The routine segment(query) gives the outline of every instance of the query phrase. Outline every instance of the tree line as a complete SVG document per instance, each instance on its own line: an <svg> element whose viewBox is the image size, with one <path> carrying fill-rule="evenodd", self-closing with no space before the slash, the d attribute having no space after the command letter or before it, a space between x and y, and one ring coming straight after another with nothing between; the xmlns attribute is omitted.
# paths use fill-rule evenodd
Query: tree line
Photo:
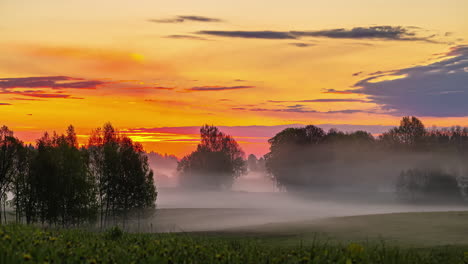
<svg viewBox="0 0 468 264"><path fill-rule="evenodd" d="M157 194L152 171L148 164L148 159L141 144L134 142L128 137L120 134L109 122L102 127L93 130L87 144L80 147L73 126L69 126L65 134L45 133L36 142L35 146L25 144L14 136L13 132L4 125L0 130L0 202L3 208L0 212L0 223L7 221L5 208L8 193L13 195L10 206L14 209L16 222L29 224L37 223L67 227L99 222L99 227L121 223L125 226L130 217L139 217L154 211Z"/></svg>
<svg viewBox="0 0 468 264"><path fill-rule="evenodd" d="M347 133L334 129L327 131L313 125L296 128L287 128L277 134L269 140L270 152L258 159L252 154L245 160L244 153L234 139L213 126L204 125L200 131L201 139L196 150L178 162L179 184L184 187L210 189L229 189L236 178L246 173L265 170L281 189L291 192L306 192L354 189L358 191L374 192L381 188L391 188L398 198L405 201L463 200L468 195L468 165L464 165L468 159L468 128L455 127L447 128L427 128L417 117L402 117L400 125L376 136L364 131L358 131Z"/></svg>
<svg viewBox="0 0 468 264"><path fill-rule="evenodd" d="M464 164L468 161L468 128L457 127L439 129L435 128L427 129L417 117L403 117L399 126L392 129L376 137L365 131L346 133L333 129L327 132L320 128L312 125L299 128L287 128L277 134L269 140L270 146L270 152L265 157L267 169L279 186L289 191L331 190L340 187L360 186L360 188L377 188L379 184L392 184L400 198L408 200L425 199L429 196L440 196L461 198L465 188L462 183L468 174L468 166Z"/></svg>

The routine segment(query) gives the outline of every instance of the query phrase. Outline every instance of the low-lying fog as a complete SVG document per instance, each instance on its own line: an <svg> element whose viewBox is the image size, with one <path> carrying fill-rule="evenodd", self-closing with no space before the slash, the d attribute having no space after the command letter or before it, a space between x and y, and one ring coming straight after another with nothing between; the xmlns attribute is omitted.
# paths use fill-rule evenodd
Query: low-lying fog
<svg viewBox="0 0 468 264"><path fill-rule="evenodd" d="M302 198L296 195L291 195L285 192L279 192L271 181L259 177L251 176L239 180L234 186L233 191L197 191L174 188L159 188L157 204L158 210L152 222L157 232L204 231L214 231L223 229L278 222L315 220L323 218L358 215L406 212L442 211L461 211L467 208L461 205L408 205L397 202L392 190L369 193L365 193L361 191L331 192L325 192Z"/></svg>

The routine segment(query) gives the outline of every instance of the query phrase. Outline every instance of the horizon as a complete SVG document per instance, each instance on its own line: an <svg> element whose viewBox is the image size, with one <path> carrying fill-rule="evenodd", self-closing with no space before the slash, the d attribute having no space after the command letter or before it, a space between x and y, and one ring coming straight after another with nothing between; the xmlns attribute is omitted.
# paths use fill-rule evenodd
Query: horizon
<svg viewBox="0 0 468 264"><path fill-rule="evenodd" d="M195 150L200 141L200 137L199 132L200 126L181 126L179 127L130 128L122 128L116 127L119 132L137 142L142 143L146 153L154 152L163 155L172 155L180 159ZM253 154L258 158L262 157L269 152L269 145L268 140L284 129L302 127L308 124L285 124L287 125L265 126L256 125L250 126L217 126L221 131L231 136L237 141L244 151L246 156ZM375 138L394 127L398 127L399 123L392 126L376 125L360 125L338 124L316 124L315 126L319 127L327 131L331 129L336 129L344 133L359 131L364 131L369 133ZM27 132L21 131L14 134L25 143L34 145L39 138L46 132L50 133L54 132L61 134L65 129L61 131L41 131ZM78 133L77 136L80 146L86 145L91 131L87 133ZM425 127L430 129L435 128L444 129L460 125L455 124L451 126L440 127L433 125L426 125ZM82 129L74 127L78 131L83 131ZM174 147L177 143L180 147Z"/></svg>

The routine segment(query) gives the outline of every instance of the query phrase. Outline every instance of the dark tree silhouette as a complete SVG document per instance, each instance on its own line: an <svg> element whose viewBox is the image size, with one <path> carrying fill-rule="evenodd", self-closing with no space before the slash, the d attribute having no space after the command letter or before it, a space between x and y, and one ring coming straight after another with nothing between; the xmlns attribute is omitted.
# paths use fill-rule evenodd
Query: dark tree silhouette
<svg viewBox="0 0 468 264"><path fill-rule="evenodd" d="M406 116L402 118L401 122L399 127L391 129L390 131L385 133L380 136L380 139L383 143L395 148L418 149L422 147L423 142L426 131L424 126L422 122L417 118L413 116L411 117Z"/></svg>
<svg viewBox="0 0 468 264"><path fill-rule="evenodd" d="M5 209L6 205L7 193L9 191L10 185L13 180L15 172L15 165L18 148L20 144L19 140L16 139L13 134L13 131L9 130L5 125L0 128L0 225L2 221L6 222L6 214Z"/></svg>
<svg viewBox="0 0 468 264"><path fill-rule="evenodd" d="M148 159L141 144L135 143L129 138L121 135L116 131L110 123L106 123L103 128L99 128L93 131L88 143L89 165L89 170L96 180L96 185L99 209L100 213L100 226L102 227L108 223L111 217L115 222L116 217L121 217L124 226L130 213L134 212L140 215L144 210L151 211L155 208L155 203L157 194L153 178L153 173L148 164Z"/></svg>
<svg viewBox="0 0 468 264"><path fill-rule="evenodd" d="M96 214L96 198L93 179L87 170L85 150L78 149L76 135L72 126L67 129L67 135L57 135L56 133L51 137L46 133L37 142L37 152L31 161L31 169L29 178L32 183L23 185L34 194L34 199L33 203L37 210L31 212L30 203L31 197L26 194L25 197L18 197L18 200L24 202L18 204L24 204L25 208L19 210L34 215L26 215L27 220L38 218L42 223L47 222L50 226L51 224L64 226L77 225L87 222L92 222Z"/></svg>
<svg viewBox="0 0 468 264"><path fill-rule="evenodd" d="M327 179L323 178L320 172L323 168L321 167L322 161L327 160L330 153L322 147L326 134L322 129L315 126L310 125L303 128L287 128L280 132L269 140L270 146L270 151L266 156L266 168L276 181L279 187L284 187L290 191L295 191L301 189L324 187L327 183Z"/></svg>
<svg viewBox="0 0 468 264"><path fill-rule="evenodd" d="M201 141L196 150L189 155L185 156L178 164L179 177L181 185L187 187L220 189L218 188L229 188L235 179L246 172L246 165L244 159L244 153L238 144L232 137L221 132L216 127L206 125L200 128Z"/></svg>

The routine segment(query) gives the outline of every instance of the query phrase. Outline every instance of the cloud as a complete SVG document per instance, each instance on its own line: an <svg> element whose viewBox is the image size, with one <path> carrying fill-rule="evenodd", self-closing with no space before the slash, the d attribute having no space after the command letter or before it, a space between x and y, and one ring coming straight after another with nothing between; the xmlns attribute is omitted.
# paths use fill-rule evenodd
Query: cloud
<svg viewBox="0 0 468 264"><path fill-rule="evenodd" d="M326 111L319 111L312 109L307 108L303 105L290 105L292 106L288 106L281 108L254 108L238 107L234 107L230 109L233 110L245 111L258 112L273 112L296 113L301 113L306 114L310 113L319 114L342 114L365 113L378 113L371 110L351 109L340 110Z"/></svg>
<svg viewBox="0 0 468 264"><path fill-rule="evenodd" d="M355 27L351 29L346 29L342 28L325 30L315 31L304 31L306 32L296 31L292 32L295 36L310 37L325 37L329 38L350 39L378 39L395 40L399 40L426 41L430 41L432 42L431 38L436 36L421 37L417 37L415 31L414 33L414 28L411 28L399 26L373 26L371 27Z"/></svg>
<svg viewBox="0 0 468 264"><path fill-rule="evenodd" d="M12 104L9 103L0 103L0 106L8 106Z"/></svg>
<svg viewBox="0 0 468 264"><path fill-rule="evenodd" d="M41 101L40 99L24 98L16 97L12 97L14 98L10 98L9 100L13 100L26 101Z"/></svg>
<svg viewBox="0 0 468 264"><path fill-rule="evenodd" d="M200 31L196 33L198 34L225 37L241 38L264 39L295 39L297 38L288 32L266 31L212 31L206 30L204 31Z"/></svg>
<svg viewBox="0 0 468 264"><path fill-rule="evenodd" d="M342 91L334 89L326 89L321 93L332 94L353 94L353 91L349 91L345 90Z"/></svg>
<svg viewBox="0 0 468 264"><path fill-rule="evenodd" d="M190 91L220 91L229 90L248 89L255 88L255 86L203 86L199 87L193 87L185 90Z"/></svg>
<svg viewBox="0 0 468 264"><path fill-rule="evenodd" d="M351 75L353 76L358 76L362 74L364 72L360 71L358 72L356 72Z"/></svg>
<svg viewBox="0 0 468 264"><path fill-rule="evenodd" d="M0 78L0 94L8 94L22 96L41 98L57 98L80 99L84 98L74 97L69 94L64 94L64 90L71 89L96 89L108 83L106 82L95 80L83 80L85 79L66 76L46 76L42 77L33 77L11 78ZM29 100L25 99L15 98L14 100ZM33 90L23 90L29 88L33 88Z"/></svg>
<svg viewBox="0 0 468 264"><path fill-rule="evenodd" d="M80 78L76 78L65 76L47 76L45 77L36 77L14 78L0 78L0 89L17 88L39 88L62 89L95 89L107 83L95 80L85 81Z"/></svg>
<svg viewBox="0 0 468 264"><path fill-rule="evenodd" d="M355 102L368 103L368 101L367 100L357 99L312 99L310 100L306 100L288 101L283 101L269 100L266 102L277 103L285 103L289 102L302 103L327 103L346 102Z"/></svg>
<svg viewBox="0 0 468 264"><path fill-rule="evenodd" d="M395 115L412 115L442 117L459 117L468 116L468 74L467 70L468 64L468 45L452 47L442 59L436 62L426 65L410 67L391 71L379 72L358 82L354 85L357 89L343 91L366 95L373 102L380 105L384 109Z"/></svg>
<svg viewBox="0 0 468 264"><path fill-rule="evenodd" d="M193 22L223 22L223 20L215 18L206 17L202 16L196 16L190 15L192 16L177 16L173 18L163 19L151 19L147 20L150 22L159 23L182 23L190 21Z"/></svg>
<svg viewBox="0 0 468 264"><path fill-rule="evenodd" d="M165 38L177 39L181 39L198 40L203 40L208 41L209 39L201 37L189 35L167 35L169 36L165 36Z"/></svg>
<svg viewBox="0 0 468 264"><path fill-rule="evenodd" d="M43 91L39 90L35 91L17 91L5 92L8 94L14 94L24 96L39 98L68 98L72 99L70 94L52 93L47 93Z"/></svg>
<svg viewBox="0 0 468 264"><path fill-rule="evenodd" d="M159 86L155 87L149 86L148 87L144 86L142 87L137 86L133 87L125 87L121 89L132 90L174 90L177 88L173 87L169 87Z"/></svg>
<svg viewBox="0 0 468 264"><path fill-rule="evenodd" d="M306 37L321 37L339 39L373 39L384 40L407 41L421 41L435 43L438 42L432 39L437 35L425 36L418 36L417 34L418 28L397 26L373 26L369 27L356 27L349 29L341 28L313 31L271 31L267 30L263 31L216 31L206 30L197 32L197 34L217 36L220 37L246 38L267 39L298 39Z"/></svg>
<svg viewBox="0 0 468 264"><path fill-rule="evenodd" d="M293 46L300 47L306 47L315 46L315 44L303 43L290 43L288 44Z"/></svg>

